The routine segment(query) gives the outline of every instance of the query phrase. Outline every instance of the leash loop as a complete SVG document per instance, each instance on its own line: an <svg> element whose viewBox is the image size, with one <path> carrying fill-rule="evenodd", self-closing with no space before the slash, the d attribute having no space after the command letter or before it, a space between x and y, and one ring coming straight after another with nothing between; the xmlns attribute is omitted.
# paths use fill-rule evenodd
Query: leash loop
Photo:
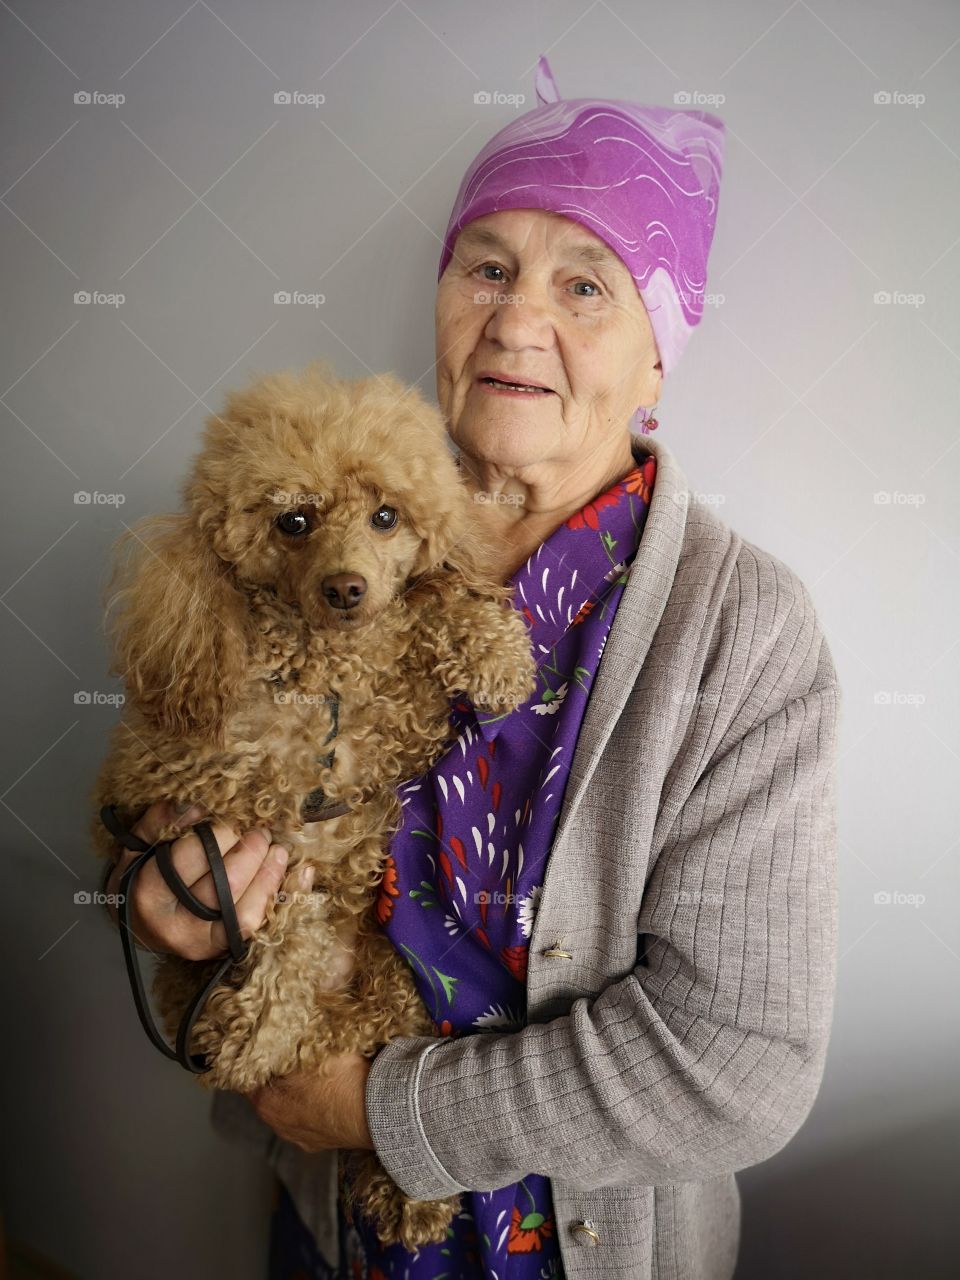
<svg viewBox="0 0 960 1280"><path fill-rule="evenodd" d="M107 830L122 847L140 854L126 869L119 882L118 918L126 970L139 1020L149 1039L162 1054L194 1074L205 1074L212 1066L205 1055L190 1053L188 1048L194 1025L208 998L230 968L242 961L247 955L250 943L243 939L221 852L209 821L203 821L191 827L201 841L214 884L219 909L212 908L201 902L179 876L172 862L172 840L149 844L123 826L113 805L103 805L99 816ZM153 856L166 886L190 913L207 922L221 920L227 937L228 953L193 999L182 1016L173 1048L167 1043L150 1008L133 932L130 926L130 907L134 885L145 863ZM303 807L303 821L314 822L334 818L350 811L350 805L327 803L322 789L318 788L307 797ZM332 706L332 727L323 745L338 734L339 697L324 700ZM318 760L323 766L332 767L335 753L333 749Z"/></svg>
<svg viewBox="0 0 960 1280"><path fill-rule="evenodd" d="M125 964L139 1020L149 1039L163 1055L195 1074L203 1074L212 1067L205 1055L189 1053L188 1047L194 1023L212 991L231 967L245 958L250 944L242 936L221 853L209 822L201 822L192 828L200 839L208 862L219 904L217 911L200 902L181 879L172 864L170 839L150 845L121 825L114 806L104 805L100 812L101 821L122 846L140 854L123 872L119 885L118 916ZM189 1005L179 1024L175 1048L168 1045L154 1017L150 1007L130 920L130 912L134 883L150 857L155 857L164 881L190 913L208 921L222 919L228 942L228 953Z"/></svg>

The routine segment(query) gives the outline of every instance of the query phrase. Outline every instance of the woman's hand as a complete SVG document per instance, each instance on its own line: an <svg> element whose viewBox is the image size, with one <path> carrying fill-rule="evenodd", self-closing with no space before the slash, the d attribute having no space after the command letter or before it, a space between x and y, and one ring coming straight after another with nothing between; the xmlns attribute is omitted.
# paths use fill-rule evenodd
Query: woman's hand
<svg viewBox="0 0 960 1280"><path fill-rule="evenodd" d="M329 1060L322 1075L318 1070L300 1071L276 1079L246 1095L260 1118L281 1138L310 1153L339 1148L350 1150L375 1149L366 1120L365 1091L370 1061L358 1053L339 1055Z"/></svg>
<svg viewBox="0 0 960 1280"><path fill-rule="evenodd" d="M192 914L168 888L157 867L155 858L149 859L135 878L130 907L130 927L136 941L152 951L172 953L197 962L225 954L228 945L222 921L205 921ZM261 827L240 835L220 823L212 823L212 832L220 848L242 935L247 939L264 922L268 902L279 892L288 858L287 849L271 842L269 830ZM207 860L199 837L189 831L171 844L172 866L194 895L206 905L217 910L218 900ZM154 844L163 828L173 822L182 830L209 816L202 806L195 805L180 816L171 801L159 801L150 806L131 830L145 842ZM139 854L126 848L107 880L106 893L117 895L122 874ZM117 909L112 905L107 908L117 924Z"/></svg>

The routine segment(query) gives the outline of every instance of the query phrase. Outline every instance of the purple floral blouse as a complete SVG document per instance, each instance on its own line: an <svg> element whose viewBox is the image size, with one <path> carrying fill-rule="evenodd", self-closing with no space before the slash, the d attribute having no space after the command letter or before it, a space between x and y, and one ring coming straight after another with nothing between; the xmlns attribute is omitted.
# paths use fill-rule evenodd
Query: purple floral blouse
<svg viewBox="0 0 960 1280"><path fill-rule="evenodd" d="M649 455L621 479L561 524L513 576L514 604L526 619L538 668L538 689L522 707L504 715L477 714L467 699L457 699L450 714L457 740L427 773L398 787L405 819L391 843L376 907L379 923L411 967L438 1036L456 1036L521 1028L526 1022L526 974L529 939L581 721L608 634L643 528L655 479L655 458ZM379 1280L546 1280L563 1274L549 1179L536 1174L491 1192L464 1192L446 1240L409 1253L402 1245L381 1246L370 1223L350 1213L343 1192L341 1165L340 1230L342 1276ZM272 1280L334 1275L302 1241L298 1265L272 1272Z"/></svg>

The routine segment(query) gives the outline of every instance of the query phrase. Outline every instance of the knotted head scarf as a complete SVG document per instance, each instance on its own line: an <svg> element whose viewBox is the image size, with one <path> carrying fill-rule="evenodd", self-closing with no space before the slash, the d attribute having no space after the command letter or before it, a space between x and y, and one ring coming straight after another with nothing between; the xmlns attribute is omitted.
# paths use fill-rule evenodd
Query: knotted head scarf
<svg viewBox="0 0 960 1280"><path fill-rule="evenodd" d="M538 106L507 125L486 144L465 173L447 226L437 279L444 273L460 230L476 218L503 209L538 208L576 220L606 243L623 261L635 280L652 324L664 376L674 368L703 312L707 261L715 227L724 145L724 122L706 111L642 105L620 100L586 99L561 100L546 57L539 58L535 80Z"/></svg>

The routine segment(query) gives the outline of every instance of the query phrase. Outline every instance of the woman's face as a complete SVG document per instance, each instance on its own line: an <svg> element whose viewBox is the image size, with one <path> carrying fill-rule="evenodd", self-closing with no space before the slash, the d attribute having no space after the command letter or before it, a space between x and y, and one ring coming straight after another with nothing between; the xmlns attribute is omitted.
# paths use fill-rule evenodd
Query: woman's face
<svg viewBox="0 0 960 1280"><path fill-rule="evenodd" d="M567 460L574 466L589 451L607 448L613 439L624 439L637 406L652 406L659 397L661 374L653 330L634 280L624 264L600 239L574 221L539 209L494 212L470 223L461 232L438 287L436 303L437 375L438 398L452 441L473 458L510 468ZM505 393L483 383L484 374L515 383L535 382L549 390Z"/></svg>

